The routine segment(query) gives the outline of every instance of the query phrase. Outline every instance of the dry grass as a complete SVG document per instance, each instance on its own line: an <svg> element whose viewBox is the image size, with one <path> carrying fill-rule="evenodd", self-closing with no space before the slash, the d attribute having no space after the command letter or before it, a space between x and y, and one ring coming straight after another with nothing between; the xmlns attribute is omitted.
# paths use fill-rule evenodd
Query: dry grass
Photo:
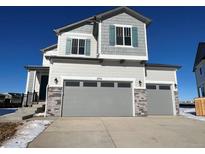
<svg viewBox="0 0 205 154"><path fill-rule="evenodd" d="M0 125L0 144L4 141L10 138L14 135L17 130L17 128L20 124L21 123L7 122L1 122Z"/></svg>

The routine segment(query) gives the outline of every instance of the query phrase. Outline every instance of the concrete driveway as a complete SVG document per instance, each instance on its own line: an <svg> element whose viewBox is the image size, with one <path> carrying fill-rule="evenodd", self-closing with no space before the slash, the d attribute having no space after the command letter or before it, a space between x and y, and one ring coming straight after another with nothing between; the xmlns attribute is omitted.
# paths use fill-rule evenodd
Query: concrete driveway
<svg viewBox="0 0 205 154"><path fill-rule="evenodd" d="M29 145L29 147L34 148L84 148L100 147L104 148L123 147L127 148L129 147L133 148L142 147L205 147L205 122L198 121L181 117L167 116L167 117L158 116L154 117L100 117L58 118L40 135L32 142Z"/></svg>

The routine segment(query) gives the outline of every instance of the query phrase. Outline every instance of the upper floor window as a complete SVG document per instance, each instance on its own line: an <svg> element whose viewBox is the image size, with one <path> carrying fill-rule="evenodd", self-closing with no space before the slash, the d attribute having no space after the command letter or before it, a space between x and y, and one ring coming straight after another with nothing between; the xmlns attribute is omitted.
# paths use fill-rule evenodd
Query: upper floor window
<svg viewBox="0 0 205 154"><path fill-rule="evenodd" d="M138 47L139 43L138 45L138 27L130 26L113 25L109 25L109 45L112 46L120 46L125 47L123 46L134 47Z"/></svg>
<svg viewBox="0 0 205 154"><path fill-rule="evenodd" d="M83 39L72 39L72 48L71 53L74 54L84 55L85 51L85 40Z"/></svg>
<svg viewBox="0 0 205 154"><path fill-rule="evenodd" d="M84 39L72 38L68 38L66 42L66 47L65 51L66 49L65 54L68 55L70 54L75 55L84 55L89 56L90 54L90 39Z"/></svg>
<svg viewBox="0 0 205 154"><path fill-rule="evenodd" d="M116 45L120 45L131 46L131 28L129 27L116 27Z"/></svg>

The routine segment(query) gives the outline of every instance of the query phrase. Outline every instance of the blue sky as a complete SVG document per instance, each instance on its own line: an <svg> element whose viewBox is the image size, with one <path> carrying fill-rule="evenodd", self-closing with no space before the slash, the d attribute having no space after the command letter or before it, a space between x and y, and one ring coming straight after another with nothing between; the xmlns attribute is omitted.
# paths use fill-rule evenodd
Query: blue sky
<svg viewBox="0 0 205 154"><path fill-rule="evenodd" d="M24 68L25 65L40 65L42 60L42 56L40 49L50 45L56 43L57 38L53 30L54 29L65 25L88 17L93 15L114 8L112 7L0 7L0 51L1 55L0 66L1 73L0 78L0 92L24 92L26 80L26 72ZM196 88L194 75L192 71L197 46L200 41L205 41L205 7L131 7L146 16L152 19L152 22L147 31L148 39L149 62L154 63L177 64L182 66L182 68L178 73L179 96L181 100L193 99L196 95Z"/></svg>

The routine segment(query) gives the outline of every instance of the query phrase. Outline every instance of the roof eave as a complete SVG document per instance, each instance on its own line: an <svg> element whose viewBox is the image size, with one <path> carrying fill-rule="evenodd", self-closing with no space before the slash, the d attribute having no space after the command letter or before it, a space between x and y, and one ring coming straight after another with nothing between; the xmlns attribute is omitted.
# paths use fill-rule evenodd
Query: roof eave
<svg viewBox="0 0 205 154"><path fill-rule="evenodd" d="M152 68L156 67L157 69L157 67L160 68L169 68L178 70L181 69L182 66L177 65L163 64L145 64L145 65L148 69L149 67Z"/></svg>
<svg viewBox="0 0 205 154"><path fill-rule="evenodd" d="M81 20L72 24L70 24L60 28L54 29L54 31L57 35L57 36L61 34L63 32L69 29L71 29L76 26L83 25L87 23L97 22L99 20L103 20L109 16L113 13L117 13L117 11L123 12L124 11L129 13L136 18L141 21L145 23L147 28L150 25L151 21L152 20L142 15L136 11L132 9L131 9L128 7L122 6L124 7L118 7L116 8L103 13L93 16L83 20Z"/></svg>

